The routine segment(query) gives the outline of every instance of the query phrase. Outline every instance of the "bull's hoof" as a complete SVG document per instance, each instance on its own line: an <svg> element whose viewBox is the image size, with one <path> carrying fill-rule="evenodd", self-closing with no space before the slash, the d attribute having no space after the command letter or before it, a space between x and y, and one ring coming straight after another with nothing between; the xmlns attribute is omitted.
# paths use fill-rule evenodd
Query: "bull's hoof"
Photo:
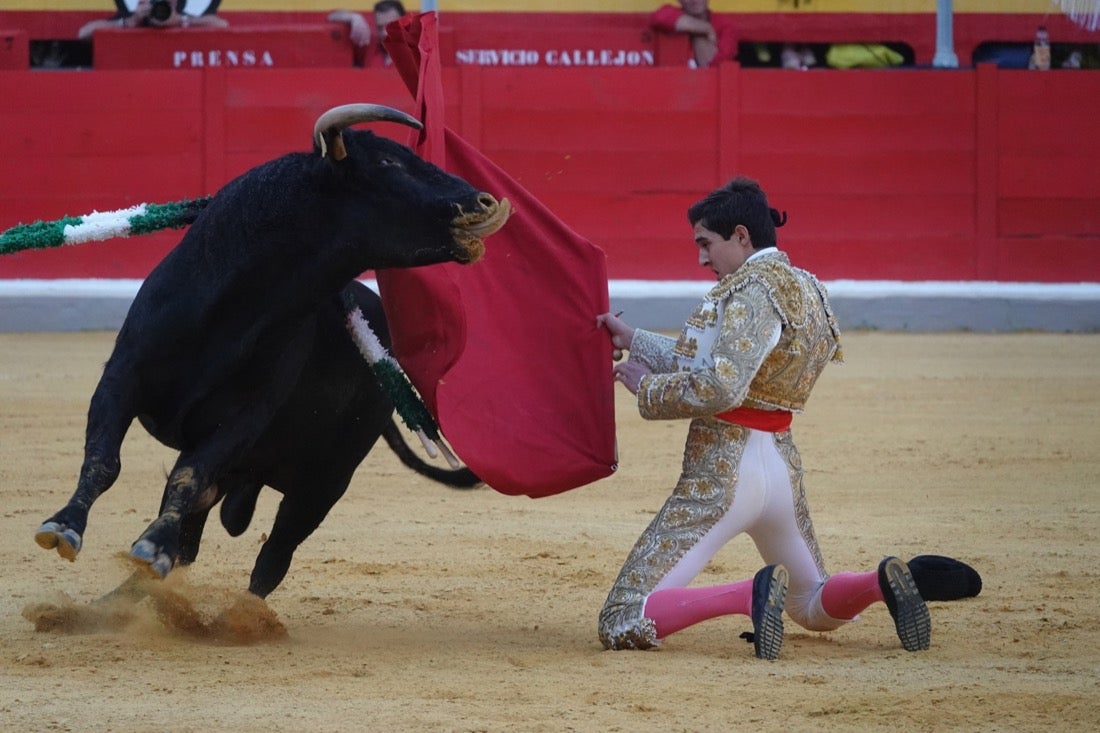
<svg viewBox="0 0 1100 733"><path fill-rule="evenodd" d="M65 527L54 521L48 521L39 527L35 534L35 542L44 549L56 549L60 556L70 561L74 561L79 553L82 545L82 538L75 530Z"/></svg>
<svg viewBox="0 0 1100 733"><path fill-rule="evenodd" d="M138 540L132 547L130 553L131 557L146 567L153 573L161 578L165 578L174 565L173 560L168 554L158 550L157 546L149 540Z"/></svg>

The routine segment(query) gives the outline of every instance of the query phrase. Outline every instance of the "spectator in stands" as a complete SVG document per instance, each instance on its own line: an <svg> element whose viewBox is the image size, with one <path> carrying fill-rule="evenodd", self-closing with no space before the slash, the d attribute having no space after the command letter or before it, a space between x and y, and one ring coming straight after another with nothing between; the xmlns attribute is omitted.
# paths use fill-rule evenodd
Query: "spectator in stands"
<svg viewBox="0 0 1100 733"><path fill-rule="evenodd" d="M202 11L197 13L187 6L203 5L202 1L188 3L188 0L139 0L131 11L124 0L117 0L118 12L110 19L90 21L78 30L78 39L91 39L94 32L102 28L129 28L144 27L155 28L226 27L228 22L215 14L220 0L209 2Z"/></svg>
<svg viewBox="0 0 1100 733"><path fill-rule="evenodd" d="M659 32L684 34L689 37L693 56L688 64L695 68L703 68L716 65L721 62L735 60L737 55L737 41L734 25L729 19L711 12L708 0L679 0L679 7L670 4L662 6L650 16L650 26Z"/></svg>
<svg viewBox="0 0 1100 733"><path fill-rule="evenodd" d="M782 48L780 59L782 68L787 69L806 70L817 65L817 59L812 49L805 45L795 46L789 43L785 43Z"/></svg>
<svg viewBox="0 0 1100 733"><path fill-rule="evenodd" d="M373 8L374 32L361 13L344 10L336 10L330 13L327 19L331 22L340 22L349 24L349 38L357 49L355 61L356 66L371 68L379 68L391 65L391 60L383 44L386 35L386 26L404 16L407 12L400 0L379 0Z"/></svg>

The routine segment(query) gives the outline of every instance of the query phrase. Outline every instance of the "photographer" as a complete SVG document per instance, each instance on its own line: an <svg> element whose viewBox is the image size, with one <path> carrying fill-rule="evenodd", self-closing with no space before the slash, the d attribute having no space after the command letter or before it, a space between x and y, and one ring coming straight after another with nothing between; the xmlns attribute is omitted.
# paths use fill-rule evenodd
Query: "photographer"
<svg viewBox="0 0 1100 733"><path fill-rule="evenodd" d="M84 25L78 32L78 39L90 39L96 30L103 28L176 28L199 27L226 27L229 23L215 14L220 0L116 0L117 13L110 19L92 21Z"/></svg>
<svg viewBox="0 0 1100 733"><path fill-rule="evenodd" d="M406 10L401 0L380 0L373 5L373 31L363 15L357 12L342 10L334 10L326 17L329 22L347 23L349 27L349 38L355 46L354 66L376 68L390 66L392 62L384 45L387 25L398 20L406 15Z"/></svg>

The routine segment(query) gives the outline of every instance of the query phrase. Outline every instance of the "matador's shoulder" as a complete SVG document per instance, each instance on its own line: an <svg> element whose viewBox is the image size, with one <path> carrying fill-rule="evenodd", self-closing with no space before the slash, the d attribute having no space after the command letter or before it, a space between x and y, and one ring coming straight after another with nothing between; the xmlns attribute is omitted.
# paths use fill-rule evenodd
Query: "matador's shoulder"
<svg viewBox="0 0 1100 733"><path fill-rule="evenodd" d="M805 289L808 284L822 294L823 289L812 274L791 265L789 258L785 253L777 250L756 257L717 284L707 296L716 301L724 300L754 284L762 287L783 322L795 326L800 326L805 323L810 307Z"/></svg>

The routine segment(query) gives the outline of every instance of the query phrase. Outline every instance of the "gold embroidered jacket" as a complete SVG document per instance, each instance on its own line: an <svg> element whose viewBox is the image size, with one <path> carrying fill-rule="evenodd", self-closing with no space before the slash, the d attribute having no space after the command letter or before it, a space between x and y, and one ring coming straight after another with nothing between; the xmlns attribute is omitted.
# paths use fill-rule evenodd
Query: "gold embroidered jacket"
<svg viewBox="0 0 1100 733"><path fill-rule="evenodd" d="M711 416L740 406L801 412L817 378L829 361L841 361L840 331L823 286L810 272L792 266L786 254L774 248L755 253L735 272L722 279L705 297L686 323L677 340L638 328L630 348L630 359L640 361L655 373L642 378L638 393L639 412L646 419L673 419Z"/></svg>

